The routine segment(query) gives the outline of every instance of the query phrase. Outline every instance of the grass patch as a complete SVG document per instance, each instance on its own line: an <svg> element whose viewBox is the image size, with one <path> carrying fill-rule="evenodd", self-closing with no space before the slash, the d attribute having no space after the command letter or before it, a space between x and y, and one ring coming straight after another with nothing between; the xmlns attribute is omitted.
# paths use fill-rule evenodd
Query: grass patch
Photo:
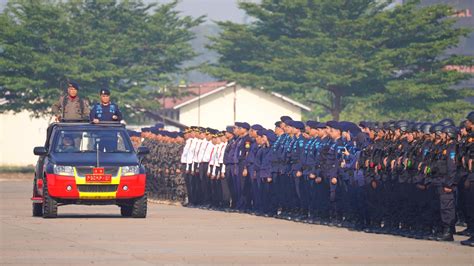
<svg viewBox="0 0 474 266"><path fill-rule="evenodd" d="M31 165L32 166L0 166L0 173L34 173L35 169L35 167Z"/></svg>

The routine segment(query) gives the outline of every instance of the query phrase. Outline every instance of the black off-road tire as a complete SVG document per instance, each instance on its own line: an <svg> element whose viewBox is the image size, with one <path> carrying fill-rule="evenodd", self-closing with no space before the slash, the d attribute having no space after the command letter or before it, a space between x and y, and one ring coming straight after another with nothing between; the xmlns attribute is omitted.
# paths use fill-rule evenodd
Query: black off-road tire
<svg viewBox="0 0 474 266"><path fill-rule="evenodd" d="M147 212L147 193L145 192L144 196L141 197L135 200L132 207L132 217L135 218L146 218Z"/></svg>
<svg viewBox="0 0 474 266"><path fill-rule="evenodd" d="M56 218L57 216L58 208L57 201L49 195L47 182L44 183L43 192L43 202L42 206L43 212L43 218Z"/></svg>
<svg viewBox="0 0 474 266"><path fill-rule="evenodd" d="M123 205L121 206L120 207L120 211L122 216L125 217L131 217L132 215L132 206L127 205Z"/></svg>

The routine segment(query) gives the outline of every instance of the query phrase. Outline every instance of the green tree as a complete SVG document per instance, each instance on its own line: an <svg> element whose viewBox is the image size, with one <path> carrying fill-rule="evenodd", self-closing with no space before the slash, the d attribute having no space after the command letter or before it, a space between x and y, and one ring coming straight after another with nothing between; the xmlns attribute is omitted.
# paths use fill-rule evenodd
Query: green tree
<svg viewBox="0 0 474 266"><path fill-rule="evenodd" d="M0 97L8 98L8 102L0 107L0 111L12 110L16 112L27 109L38 115L47 113L49 107L58 97L58 92L65 88L65 82L68 78L76 81L82 86L80 94L91 99L98 99L98 90L105 87L113 89L113 97L123 108L125 112L132 116L142 113L144 109L158 108L158 102L154 100L159 93L159 87L169 83L171 76L182 71L180 64L197 56L188 42L195 37L190 29L202 23L203 17L195 19L187 16L182 17L176 9L177 1L162 5L151 4L146 5L140 0L75 0L66 2L55 0L10 0L0 17Z"/></svg>
<svg viewBox="0 0 474 266"><path fill-rule="evenodd" d="M254 20L248 25L227 22L218 23L222 30L219 36L212 38L210 48L218 52L220 56L218 63L207 66L207 71L218 78L234 80L249 86L260 86L294 96L316 106L322 107L325 113L338 121L342 112L344 118L401 117L420 118L439 117L445 113L465 112L470 105L461 99L472 92L464 90L454 90L452 86L467 78L467 74L443 70L444 66L452 64L472 65L473 57L444 55L445 49L456 45L460 39L468 34L467 29L453 27L455 19L450 17L454 11L447 5L438 5L419 7L419 1L410 1L405 4L387 8L391 1L367 0L264 0L260 3L241 3L240 7ZM359 108L357 113L351 112L354 107ZM367 112L362 108L372 108Z"/></svg>

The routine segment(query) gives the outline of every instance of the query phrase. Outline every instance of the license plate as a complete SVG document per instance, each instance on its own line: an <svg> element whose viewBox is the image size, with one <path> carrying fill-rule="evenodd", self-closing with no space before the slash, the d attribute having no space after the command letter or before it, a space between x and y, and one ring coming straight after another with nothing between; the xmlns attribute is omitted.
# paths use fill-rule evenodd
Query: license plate
<svg viewBox="0 0 474 266"><path fill-rule="evenodd" d="M86 183L110 183L112 179L112 177L109 173L109 175L106 174L102 175L96 175L92 174L92 175L87 174L86 177Z"/></svg>

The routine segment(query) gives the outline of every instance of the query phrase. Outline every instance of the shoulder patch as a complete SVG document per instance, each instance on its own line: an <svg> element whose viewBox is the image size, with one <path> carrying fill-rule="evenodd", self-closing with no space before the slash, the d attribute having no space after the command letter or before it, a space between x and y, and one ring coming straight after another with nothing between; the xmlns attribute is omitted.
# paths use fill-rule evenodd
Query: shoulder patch
<svg viewBox="0 0 474 266"><path fill-rule="evenodd" d="M456 153L453 151L451 152L450 153L450 159L452 160L456 159L455 158Z"/></svg>

